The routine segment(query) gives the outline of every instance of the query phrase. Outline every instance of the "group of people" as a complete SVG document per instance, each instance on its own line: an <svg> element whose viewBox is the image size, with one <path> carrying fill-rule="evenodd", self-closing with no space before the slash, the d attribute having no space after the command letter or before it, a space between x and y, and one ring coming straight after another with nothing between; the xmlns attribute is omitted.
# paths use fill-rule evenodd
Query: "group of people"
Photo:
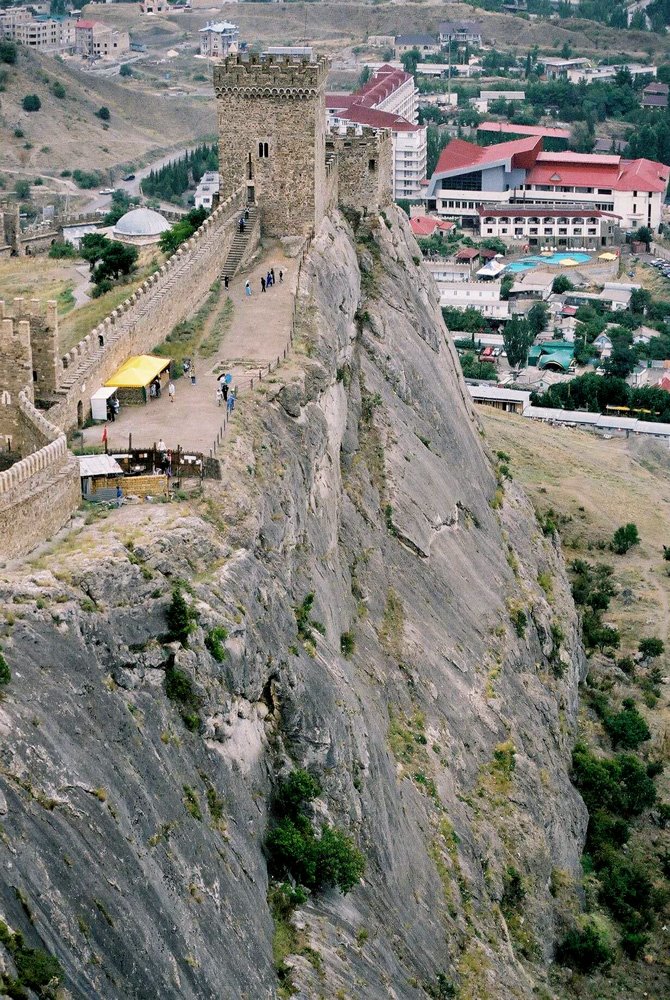
<svg viewBox="0 0 670 1000"><path fill-rule="evenodd" d="M220 406L224 403L229 414L234 410L235 402L236 392L230 388L231 376L224 372L217 377L217 389L216 391L217 405Z"/></svg>
<svg viewBox="0 0 670 1000"><path fill-rule="evenodd" d="M261 292L264 293L270 288L277 283L274 269L272 266L265 276L260 277ZM245 284L245 296L251 296L252 290L250 280L247 280ZM283 270L279 268L278 277L279 283L283 283Z"/></svg>

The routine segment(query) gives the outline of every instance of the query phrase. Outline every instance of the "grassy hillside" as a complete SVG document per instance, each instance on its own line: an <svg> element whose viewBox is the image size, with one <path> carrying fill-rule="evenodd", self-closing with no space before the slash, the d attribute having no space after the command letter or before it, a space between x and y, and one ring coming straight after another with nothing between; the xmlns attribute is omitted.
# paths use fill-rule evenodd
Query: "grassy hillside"
<svg viewBox="0 0 670 1000"><path fill-rule="evenodd" d="M600 758L611 756L616 747L610 740L600 707L608 704L610 713L621 709L625 699L632 699L648 725L651 736L637 750L644 763L653 762L663 770L656 778L657 805L632 822L630 840L615 856L626 858L651 881L653 917L650 926L642 926L646 939L635 961L619 950L612 969L589 976L574 976L559 995L603 1000L648 998L658 1000L666 993L670 965L666 929L669 914L670 824L659 811L659 803L670 803L670 704L668 684L670 625L670 562L664 559L663 545L670 545L670 451L659 443L630 440L602 440L586 432L564 428L554 428L484 408L478 409L491 448L508 453L510 474L525 488L545 524L548 511L559 532L566 561L583 560L594 566L611 565L615 593L602 619L620 631L621 644L615 655L592 654L588 680L583 691L580 736ZM616 942L622 932L598 901L604 876L591 873L584 878L586 906ZM630 521L636 524L642 541L621 556L608 549L614 529ZM623 657L635 657L641 637L659 637L667 647L659 658L620 668ZM621 884L615 891L623 899Z"/></svg>
<svg viewBox="0 0 670 1000"><path fill-rule="evenodd" d="M148 90L143 81L136 78L102 77L83 72L72 64L20 49L17 65L2 67L7 71L4 90L0 95L0 171L58 176L63 169L107 169L116 165L136 163L155 152L183 146L216 131L214 98L203 96L174 97ZM42 109L28 114L21 107L25 94L38 94ZM104 104L112 113L109 122L102 122L94 113ZM66 93L64 98L54 97L53 88L56 82L62 83Z"/></svg>

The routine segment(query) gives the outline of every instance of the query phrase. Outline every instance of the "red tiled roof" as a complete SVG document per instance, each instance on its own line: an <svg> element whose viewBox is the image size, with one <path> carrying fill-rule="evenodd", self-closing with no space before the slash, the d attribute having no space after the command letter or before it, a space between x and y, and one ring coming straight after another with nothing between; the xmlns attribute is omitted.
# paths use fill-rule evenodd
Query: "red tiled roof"
<svg viewBox="0 0 670 1000"><path fill-rule="evenodd" d="M463 248L457 253L456 257L456 261L462 260L463 261L470 261L474 259L479 255L479 250L472 248Z"/></svg>
<svg viewBox="0 0 670 1000"><path fill-rule="evenodd" d="M352 103L354 103L355 95L351 93L326 93L325 98L325 102L326 108L343 108L347 107Z"/></svg>
<svg viewBox="0 0 670 1000"><path fill-rule="evenodd" d="M620 191L640 190L665 193L670 173L670 167L658 162L643 158L635 160L621 160L621 172L616 187Z"/></svg>
<svg viewBox="0 0 670 1000"><path fill-rule="evenodd" d="M619 218L615 213L595 209L588 206L580 206L562 205L551 208L541 207L534 204L530 206L511 203L504 207L488 207L480 204L477 209L479 217L565 217L569 216Z"/></svg>
<svg viewBox="0 0 670 1000"><path fill-rule="evenodd" d="M657 387L670 392L670 375L666 374L661 379L658 383Z"/></svg>
<svg viewBox="0 0 670 1000"><path fill-rule="evenodd" d="M85 29L93 29L95 22L90 20L78 20L75 26L76 28Z"/></svg>
<svg viewBox="0 0 670 1000"><path fill-rule="evenodd" d="M425 127L417 125L398 115L353 104L342 110L340 117L344 120L357 124L365 125L374 128L385 128L405 132L415 132Z"/></svg>
<svg viewBox="0 0 670 1000"><path fill-rule="evenodd" d="M577 306L564 305L562 309L562 314L569 317L577 314L578 308Z"/></svg>
<svg viewBox="0 0 670 1000"><path fill-rule="evenodd" d="M622 159L618 156L597 156L589 154L564 153L541 153L537 158L536 164L526 178L526 184L535 184L602 188L623 191L640 190L650 192L664 192L668 184L669 168L657 162L645 159L631 161Z"/></svg>
<svg viewBox="0 0 670 1000"><path fill-rule="evenodd" d="M531 167L541 149L541 138L535 136L484 147L459 139L453 139L443 150L438 160L435 173L458 170L464 168L475 168L508 159L513 160L513 165Z"/></svg>
<svg viewBox="0 0 670 1000"><path fill-rule="evenodd" d="M410 74L385 64L378 69L370 80L355 92L354 96L356 104L368 107L375 107L411 78Z"/></svg>
<svg viewBox="0 0 670 1000"><path fill-rule="evenodd" d="M481 123L478 127L478 131L503 134L512 133L525 136L538 136L550 138L560 138L569 139L571 134L569 130L560 128L517 125L507 122L495 122L490 121Z"/></svg>
<svg viewBox="0 0 670 1000"><path fill-rule="evenodd" d="M435 230L448 231L454 227L454 223L429 216L415 216L410 219L410 225L415 236L427 237L433 235Z"/></svg>

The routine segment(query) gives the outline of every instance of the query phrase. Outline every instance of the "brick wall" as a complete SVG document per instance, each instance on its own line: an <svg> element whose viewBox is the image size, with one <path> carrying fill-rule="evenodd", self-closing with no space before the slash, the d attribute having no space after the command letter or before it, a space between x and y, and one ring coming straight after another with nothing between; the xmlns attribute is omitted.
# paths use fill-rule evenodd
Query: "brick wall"
<svg viewBox="0 0 670 1000"><path fill-rule="evenodd" d="M378 211L392 202L392 142L389 132L378 132L364 128L361 135L353 127L345 132L330 135L327 145L327 152L338 159L338 197L339 203L365 213Z"/></svg>

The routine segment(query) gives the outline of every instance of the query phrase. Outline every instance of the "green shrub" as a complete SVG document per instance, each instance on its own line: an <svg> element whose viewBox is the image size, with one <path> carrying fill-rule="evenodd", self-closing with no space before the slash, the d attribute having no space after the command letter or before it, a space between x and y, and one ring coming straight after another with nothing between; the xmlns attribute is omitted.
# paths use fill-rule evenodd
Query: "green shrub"
<svg viewBox="0 0 670 1000"><path fill-rule="evenodd" d="M53 259L76 258L79 256L73 244L66 241L56 241L51 245L48 256Z"/></svg>
<svg viewBox="0 0 670 1000"><path fill-rule="evenodd" d="M111 115L108 107L102 105L95 113L95 115L104 121L108 121L110 119Z"/></svg>
<svg viewBox="0 0 670 1000"><path fill-rule="evenodd" d="M628 957L634 960L638 958L641 952L647 944L648 938L647 934L640 932L627 932L622 936L621 943L622 949Z"/></svg>
<svg viewBox="0 0 670 1000"><path fill-rule="evenodd" d="M5 686L11 681L11 672L6 660L1 651L0 652L0 686Z"/></svg>
<svg viewBox="0 0 670 1000"><path fill-rule="evenodd" d="M353 654L355 647L355 637L354 633L350 631L346 631L340 635L340 645L341 651L345 658L349 658Z"/></svg>
<svg viewBox="0 0 670 1000"><path fill-rule="evenodd" d="M41 106L40 98L36 94L25 95L22 101L23 110L27 112L35 112L40 110Z"/></svg>
<svg viewBox="0 0 670 1000"><path fill-rule="evenodd" d="M609 759L596 757L584 744L577 744L573 751L572 760L573 781L583 797L590 814L603 809L625 819L638 815L655 803L656 793L653 781L649 778L641 761L633 755L620 753Z"/></svg>
<svg viewBox="0 0 670 1000"><path fill-rule="evenodd" d="M314 892L335 885L346 895L364 873L364 859L349 837L327 824L323 826L318 837L305 812L309 802L321 792L319 782L306 771L297 769L279 784L273 803L273 809L276 819L266 839L266 848L271 871L278 876L288 875L295 881Z"/></svg>
<svg viewBox="0 0 670 1000"><path fill-rule="evenodd" d="M66 90L63 84L59 81L55 81L52 86L52 92L55 97L62 100L66 97Z"/></svg>
<svg viewBox="0 0 670 1000"><path fill-rule="evenodd" d="M11 980L10 990L3 982L3 977L0 976L0 989L4 984L8 994L15 998L27 998L25 987L35 990L42 996L52 996L51 992L47 994L45 988L51 986L57 986L61 983L64 973L61 965L57 958L39 948L32 948L25 946L22 934L11 932L6 924L0 920L0 942L10 954L16 967L18 978Z"/></svg>
<svg viewBox="0 0 670 1000"><path fill-rule="evenodd" d="M187 673L173 664L169 664L165 672L165 692L168 699L179 705L181 717L187 729L193 732L198 731L200 724L200 717L197 710L201 707L201 699L197 693L191 679Z"/></svg>
<svg viewBox="0 0 670 1000"><path fill-rule="evenodd" d="M622 711L612 715L608 714L603 720L604 726L611 740L614 747L621 747L625 749L636 749L641 743L651 739L651 733L644 719L638 711L632 699L624 699Z"/></svg>
<svg viewBox="0 0 670 1000"><path fill-rule="evenodd" d="M2 38L4 39L0 39L0 63L11 64L16 63L17 57L17 46L12 40Z"/></svg>
<svg viewBox="0 0 670 1000"><path fill-rule="evenodd" d="M120 68L120 76L124 77L128 77L132 75L132 67L128 64L122 64Z"/></svg>
<svg viewBox="0 0 670 1000"><path fill-rule="evenodd" d="M652 913L652 885L643 866L610 848L602 860L598 868L598 878L600 883L599 900L626 929L632 931L639 931L650 924Z"/></svg>
<svg viewBox="0 0 670 1000"><path fill-rule="evenodd" d="M513 609L510 613L510 619L518 637L522 638L525 634L528 619L524 609Z"/></svg>
<svg viewBox="0 0 670 1000"><path fill-rule="evenodd" d="M607 649L617 649L620 644L620 635L617 629L602 623L600 611L594 611L589 608L584 613L582 619L582 635L585 647L590 651L597 649L603 652Z"/></svg>
<svg viewBox="0 0 670 1000"><path fill-rule="evenodd" d="M639 640L638 649L644 658L655 658L661 655L664 651L664 643L661 639L654 637L650 637Z"/></svg>
<svg viewBox="0 0 670 1000"><path fill-rule="evenodd" d="M639 543L639 535L637 527L634 523L629 523L624 526L619 527L614 533L610 546L615 553L622 555L626 553L630 548Z"/></svg>
<svg viewBox="0 0 670 1000"><path fill-rule="evenodd" d="M508 866L503 874L503 895L501 901L501 909L503 914L507 918L517 912L521 906L526 896L526 891L524 887L521 874L512 866Z"/></svg>
<svg viewBox="0 0 670 1000"><path fill-rule="evenodd" d="M187 603L179 586L175 585L172 592L172 600L166 614L169 632L171 640L180 641L183 645L187 645L188 638L195 628L196 624L196 616L192 607Z"/></svg>
<svg viewBox="0 0 670 1000"><path fill-rule="evenodd" d="M215 660L220 663L226 658L226 652L224 644L228 636L228 632L223 626L217 626L209 630L205 638L205 645Z"/></svg>
<svg viewBox="0 0 670 1000"><path fill-rule="evenodd" d="M633 676L635 672L635 663L631 656L621 657L617 662L617 667L623 671L627 676Z"/></svg>
<svg viewBox="0 0 670 1000"><path fill-rule="evenodd" d="M571 929L557 949L556 956L557 960L561 965L568 966L580 972L587 973L609 966L614 958L614 951L604 931L596 923L593 919L588 919L581 928Z"/></svg>

